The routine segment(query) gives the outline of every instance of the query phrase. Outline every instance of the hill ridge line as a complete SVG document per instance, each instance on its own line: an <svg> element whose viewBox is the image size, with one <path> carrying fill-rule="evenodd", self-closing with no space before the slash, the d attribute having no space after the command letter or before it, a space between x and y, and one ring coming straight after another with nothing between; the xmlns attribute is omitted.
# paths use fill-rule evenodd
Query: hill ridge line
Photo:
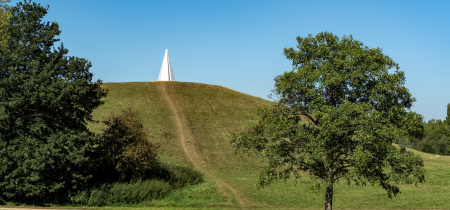
<svg viewBox="0 0 450 210"><path fill-rule="evenodd" d="M189 151L195 152L194 148L188 148L189 146L187 143L184 130L185 130L180 117L172 101L171 97L167 94L166 87L166 83L161 83L161 91L163 96L169 105L173 115L177 129L177 133L180 138L180 142L183 150L186 156L191 163L196 169L210 177L224 186L230 190L233 196L240 208L246 207L246 203L242 198L237 192L237 191L228 184L227 183L211 174L198 165L200 161L193 159L195 154L191 154ZM194 139L193 134L188 134L189 137L192 143Z"/></svg>

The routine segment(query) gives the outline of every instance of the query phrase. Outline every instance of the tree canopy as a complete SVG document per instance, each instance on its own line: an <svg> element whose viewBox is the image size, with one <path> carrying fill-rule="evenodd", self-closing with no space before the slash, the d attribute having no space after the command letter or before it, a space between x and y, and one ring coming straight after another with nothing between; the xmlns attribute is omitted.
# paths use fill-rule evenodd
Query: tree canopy
<svg viewBox="0 0 450 210"><path fill-rule="evenodd" d="M112 180L126 181L144 179L150 171L154 171L161 166L157 154L159 144L154 144L149 141L144 126L142 119L140 117L140 112L129 107L120 113L114 113L106 118L105 118L103 122L107 127L101 135L100 148L103 152L102 156L105 157L104 165L108 174L101 177L103 179L107 177Z"/></svg>
<svg viewBox="0 0 450 210"><path fill-rule="evenodd" d="M61 33L56 22L43 22L42 18L46 15L48 8L29 1L24 1L11 8L11 17L8 22L6 48L1 51L0 66L0 199L23 202L39 202L54 201L67 198L68 193L76 191L83 187L92 176L91 170L95 169L94 163L91 159L95 146L92 133L85 127L92 119L91 112L97 107L103 103L100 99L106 95L106 91L101 88L101 80L92 81L93 75L89 70L92 64L85 59L67 55L69 51L61 44L56 50L53 45L60 40L56 37Z"/></svg>
<svg viewBox="0 0 450 210"><path fill-rule="evenodd" d="M339 37L327 32L322 32L315 36L297 37L297 50L290 48L284 49L284 54L293 64L294 69L276 77L274 93L277 100L273 107L263 107L259 109L260 118L243 132L233 135L232 142L238 153L256 152L268 162L268 166L261 172L259 186L262 187L277 179L285 179L291 176L300 177L299 171L306 171L312 179L312 187L316 189L325 187L325 209L332 209L333 187L338 180L346 180L349 184L364 185L368 183L382 186L390 197L399 193L398 183L418 184L424 181L425 169L421 158L403 147L398 148L393 143L397 136L407 136L420 139L423 135L422 117L411 110L414 99L405 86L405 73L399 70L399 65L377 48L370 48L349 36Z"/></svg>

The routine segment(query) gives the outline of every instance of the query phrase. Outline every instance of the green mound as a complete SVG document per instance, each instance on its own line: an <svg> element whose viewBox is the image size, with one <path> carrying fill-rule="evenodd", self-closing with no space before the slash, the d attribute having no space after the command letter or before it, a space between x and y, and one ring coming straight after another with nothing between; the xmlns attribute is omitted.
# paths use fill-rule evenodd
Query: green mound
<svg viewBox="0 0 450 210"><path fill-rule="evenodd" d="M296 182L292 180L278 182L261 190L257 190L255 186L258 180L260 170L264 164L251 157L241 157L234 155L230 142L231 133L240 131L248 124L257 118L256 111L257 106L271 105L269 101L219 86L195 83L175 82L143 82L141 83L104 83L103 87L109 89L109 95L105 99L105 104L94 111L94 119L100 120L111 112L121 110L130 107L140 110L151 141L161 144L160 159L165 162L181 165L197 166L213 181L217 182L221 189L220 192L230 199L229 206L242 204L247 207L288 208L292 207L322 209L324 192L320 191L316 194L308 189L310 180L306 176ZM448 191L450 187L450 157L420 153L425 160L426 174L426 183L418 186L401 185L401 194L393 199L389 199L385 191L380 186L349 186L344 183L339 183L335 188L333 207L339 208L408 209L447 209L450 198ZM185 147L182 146L180 132L177 126L176 116L166 97L170 99L180 121L185 139ZM92 130L97 132L105 127L101 123L89 125ZM187 157L183 147L192 157Z"/></svg>

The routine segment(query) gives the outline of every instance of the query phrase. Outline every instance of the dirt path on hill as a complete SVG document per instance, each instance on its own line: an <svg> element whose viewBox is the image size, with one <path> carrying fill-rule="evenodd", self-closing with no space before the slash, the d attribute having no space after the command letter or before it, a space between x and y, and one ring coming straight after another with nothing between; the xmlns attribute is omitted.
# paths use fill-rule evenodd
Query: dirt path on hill
<svg viewBox="0 0 450 210"><path fill-rule="evenodd" d="M172 111L177 129L177 133L179 137L182 148L185 154L188 159L196 169L208 176L212 178L219 183L229 189L238 203L239 207L243 208L247 206L243 198L239 195L235 189L225 182L219 179L202 168L199 164L203 162L195 151L194 145L195 139L192 134L188 129L185 129L185 125L183 125L182 121L169 95L167 94L165 86L167 84L163 82L159 84L161 84L161 90L164 97L168 103Z"/></svg>

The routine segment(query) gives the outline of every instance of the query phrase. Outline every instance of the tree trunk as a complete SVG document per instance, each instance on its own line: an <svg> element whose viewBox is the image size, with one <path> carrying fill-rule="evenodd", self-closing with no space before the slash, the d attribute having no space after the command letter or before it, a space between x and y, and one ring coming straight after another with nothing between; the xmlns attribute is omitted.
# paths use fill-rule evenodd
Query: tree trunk
<svg viewBox="0 0 450 210"><path fill-rule="evenodd" d="M329 187L328 185L326 189L325 206L325 210L332 210L332 206L333 192L333 185L329 185Z"/></svg>

